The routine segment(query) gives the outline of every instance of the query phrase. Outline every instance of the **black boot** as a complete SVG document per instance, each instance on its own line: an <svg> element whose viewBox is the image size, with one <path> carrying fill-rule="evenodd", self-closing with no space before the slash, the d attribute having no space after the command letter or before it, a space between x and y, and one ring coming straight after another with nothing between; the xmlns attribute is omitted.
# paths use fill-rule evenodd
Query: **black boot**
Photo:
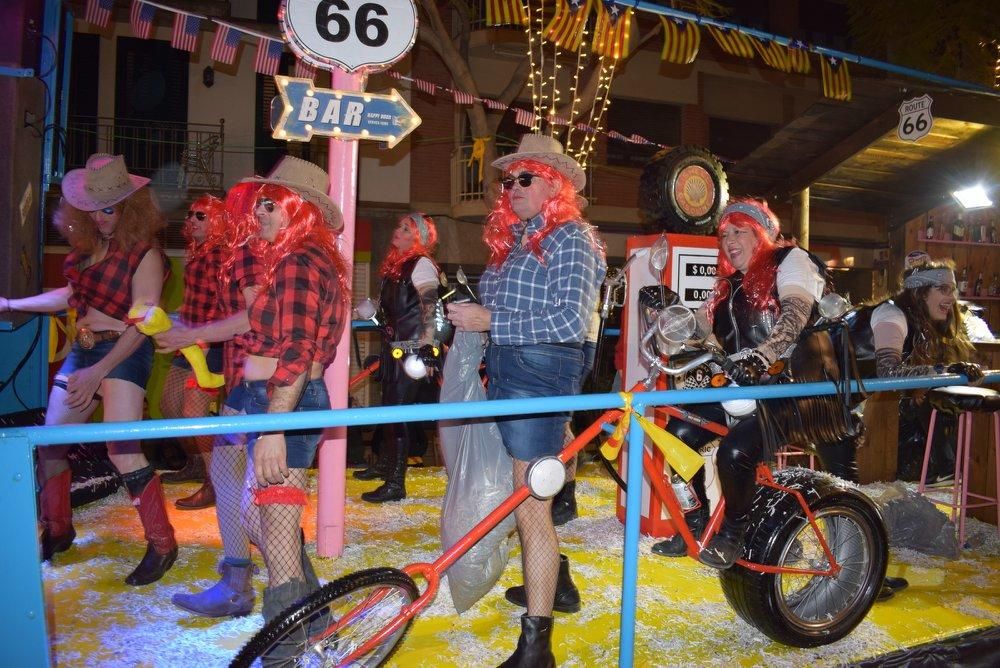
<svg viewBox="0 0 1000 668"><path fill-rule="evenodd" d="M568 558L561 554L559 571L553 606L553 610L561 612L572 613L578 612L581 608L579 591L573 582L570 575ZM506 589L505 598L512 603L521 607L527 607L525 587L521 585Z"/></svg>
<svg viewBox="0 0 1000 668"><path fill-rule="evenodd" d="M360 497L365 501L372 503L381 503L405 499L406 495L404 482L407 465L407 443L405 439L399 438L393 438L383 443L383 447L390 448L386 478L384 483L374 491L363 493Z"/></svg>
<svg viewBox="0 0 1000 668"><path fill-rule="evenodd" d="M515 652L505 661L498 668L555 668L556 664L551 648L551 635L553 623L553 617L545 617L521 615L521 622L522 629Z"/></svg>
<svg viewBox="0 0 1000 668"><path fill-rule="evenodd" d="M742 557L746 531L749 524L748 518L741 518L734 520L726 518L723 522L718 533L702 549L699 556L702 563L717 569L724 570L730 568L736 560Z"/></svg>
<svg viewBox="0 0 1000 668"><path fill-rule="evenodd" d="M670 538L654 544L651 550L654 554L663 556L678 557L687 556L687 545L679 532ZM691 532L696 540L700 540L708 521L709 515L707 505L703 504L702 506L686 514L685 519Z"/></svg>
<svg viewBox="0 0 1000 668"><path fill-rule="evenodd" d="M274 587L265 588L263 594L263 604L261 613L266 623L270 622L285 610L309 595L313 590L307 583L301 580L295 579ZM273 667L294 665L295 659L301 656L309 646L308 640L307 629L300 627L295 632L280 642L271 647L262 657L262 665L266 667Z"/></svg>
<svg viewBox="0 0 1000 668"><path fill-rule="evenodd" d="M387 460L386 451L388 448L387 444L383 443L380 449L379 454L374 464L364 469L352 472L352 476L356 479L363 480L371 480L380 479L385 480L387 471Z"/></svg>
<svg viewBox="0 0 1000 668"><path fill-rule="evenodd" d="M575 495L575 480L571 480L566 483L553 499L551 510L552 521L555 526L561 526L578 517L577 506Z"/></svg>

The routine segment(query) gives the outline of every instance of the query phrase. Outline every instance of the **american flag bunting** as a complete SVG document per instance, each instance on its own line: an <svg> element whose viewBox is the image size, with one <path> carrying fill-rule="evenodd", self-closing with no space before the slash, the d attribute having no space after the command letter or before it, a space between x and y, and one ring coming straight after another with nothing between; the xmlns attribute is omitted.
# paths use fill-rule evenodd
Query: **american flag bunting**
<svg viewBox="0 0 1000 668"><path fill-rule="evenodd" d="M87 0L85 15L85 21L102 29L106 29L110 22L114 4L114 0Z"/></svg>
<svg viewBox="0 0 1000 668"><path fill-rule="evenodd" d="M732 30L727 28L720 28L713 26L706 26L709 32L723 51L734 56L744 58L752 58L754 54L753 46L748 36L736 30Z"/></svg>
<svg viewBox="0 0 1000 668"><path fill-rule="evenodd" d="M217 23L217 28L211 49L211 57L213 61L219 62L225 64L231 64L234 62L243 33L227 24Z"/></svg>
<svg viewBox="0 0 1000 668"><path fill-rule="evenodd" d="M495 100L486 98L483 101L486 107L492 110L500 111L504 111L507 109L507 105Z"/></svg>
<svg viewBox="0 0 1000 668"><path fill-rule="evenodd" d="M133 32L138 38L145 39L149 39L152 33L153 23L156 8L138 0L133 0L130 12L130 25Z"/></svg>
<svg viewBox="0 0 1000 668"><path fill-rule="evenodd" d="M627 142L628 138L624 135L615 130L611 130L607 132L608 139L613 139Z"/></svg>
<svg viewBox="0 0 1000 668"><path fill-rule="evenodd" d="M823 56L820 58L822 77L823 93L825 97L837 100L850 101L852 97L852 89L851 82L846 61L830 56Z"/></svg>
<svg viewBox="0 0 1000 668"><path fill-rule="evenodd" d="M472 105L476 102L474 96L458 89L452 91L455 104L464 105Z"/></svg>
<svg viewBox="0 0 1000 668"><path fill-rule="evenodd" d="M197 42L200 29L201 19L197 16L181 13L177 13L175 17L171 42L172 47L178 49L193 52L197 50Z"/></svg>
<svg viewBox="0 0 1000 668"><path fill-rule="evenodd" d="M256 72L268 76L272 76L277 75L283 51L283 42L268 38L261 37L258 44L254 67Z"/></svg>
<svg viewBox="0 0 1000 668"><path fill-rule="evenodd" d="M534 124L535 115L528 110L517 108L515 111L515 122L519 125L531 128Z"/></svg>
<svg viewBox="0 0 1000 668"><path fill-rule="evenodd" d="M502 25L527 25L529 20L527 11L521 0L487 0L486 5L486 23L491 26Z"/></svg>
<svg viewBox="0 0 1000 668"><path fill-rule="evenodd" d="M682 65L694 62L700 47L700 30L695 23L660 16L661 23L663 24L664 42L661 54L661 60Z"/></svg>
<svg viewBox="0 0 1000 668"><path fill-rule="evenodd" d="M590 9L594 0L557 0L556 14L543 32L544 38L560 47L574 52L579 50Z"/></svg>
<svg viewBox="0 0 1000 668"><path fill-rule="evenodd" d="M788 51L783 45L771 40L763 40L750 36L751 43L754 49L765 63L772 68L785 72L791 72L791 66Z"/></svg>
<svg viewBox="0 0 1000 668"><path fill-rule="evenodd" d="M433 83L422 79L414 78L413 82L417 87L417 88L423 92L431 95L435 95L436 91L436 85Z"/></svg>
<svg viewBox="0 0 1000 668"><path fill-rule="evenodd" d="M789 64L792 72L803 74L809 74L811 71L808 46L806 43L799 40L793 40L787 48Z"/></svg>
<svg viewBox="0 0 1000 668"><path fill-rule="evenodd" d="M624 9L611 0L603 0L597 3L598 16L594 32L592 51L593 53L616 59L627 57L629 50L632 11L629 7Z"/></svg>
<svg viewBox="0 0 1000 668"><path fill-rule="evenodd" d="M304 78L312 80L315 80L316 72L316 67L301 59L296 59L294 69L294 76L298 78Z"/></svg>

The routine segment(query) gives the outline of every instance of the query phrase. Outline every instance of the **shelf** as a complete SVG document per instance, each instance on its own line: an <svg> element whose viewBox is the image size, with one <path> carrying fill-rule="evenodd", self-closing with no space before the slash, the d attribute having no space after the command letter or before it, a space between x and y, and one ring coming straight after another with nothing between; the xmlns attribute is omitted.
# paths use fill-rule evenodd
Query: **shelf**
<svg viewBox="0 0 1000 668"><path fill-rule="evenodd" d="M934 239L918 238L917 241L921 243L931 244L952 245L981 246L996 247L1000 247L1000 244L996 243L965 241L960 241L942 240Z"/></svg>
<svg viewBox="0 0 1000 668"><path fill-rule="evenodd" d="M974 296L967 297L959 295L960 299L967 302L986 301L996 301L1000 300L1000 296Z"/></svg>

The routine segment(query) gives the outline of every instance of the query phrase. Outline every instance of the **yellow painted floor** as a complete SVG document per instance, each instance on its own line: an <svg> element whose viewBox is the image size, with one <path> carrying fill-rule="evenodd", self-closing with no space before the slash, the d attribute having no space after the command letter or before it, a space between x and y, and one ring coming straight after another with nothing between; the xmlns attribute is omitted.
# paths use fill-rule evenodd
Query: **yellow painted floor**
<svg viewBox="0 0 1000 668"><path fill-rule="evenodd" d="M878 605L850 636L829 646L802 651L774 643L738 618L725 601L714 571L688 559L667 559L649 554L653 539L642 538L636 666L834 666L1000 624L1000 545L995 528L972 520L969 530L971 547L955 562L906 550L894 551L888 572L909 579L910 587L888 602ZM258 611L242 619L209 620L195 617L169 604L171 594L212 584L220 551L213 510L171 512L181 544L180 558L162 581L136 590L121 580L140 559L145 548L136 515L122 493L75 511L78 537L72 548L43 569L55 661L60 666L225 666L245 640L262 624ZM588 667L617 665L623 528L614 515L614 483L593 464L581 467L577 489L581 517L558 530L585 605L579 614L556 614L554 649L559 665ZM409 471L407 500L375 507L359 501L359 494L376 485L349 479L347 549L339 559L313 559L322 580L331 580L359 569L431 561L440 554L438 521L446 480L441 468L420 468ZM446 582L431 605L415 620L390 666L495 666L508 656L516 643L520 610L505 602L503 589L520 582L520 560L515 552L498 585L461 617L454 610ZM170 500L192 493L195 484L167 486ZM305 524L308 538L315 538L312 508ZM258 594L265 579L258 577Z"/></svg>

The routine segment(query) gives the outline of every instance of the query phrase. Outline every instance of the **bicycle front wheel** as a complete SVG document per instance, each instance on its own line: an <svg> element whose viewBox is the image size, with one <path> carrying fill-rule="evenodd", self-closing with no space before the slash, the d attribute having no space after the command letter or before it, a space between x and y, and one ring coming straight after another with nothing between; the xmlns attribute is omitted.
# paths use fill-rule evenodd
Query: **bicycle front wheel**
<svg viewBox="0 0 1000 668"><path fill-rule="evenodd" d="M313 667L344 665L362 667L379 666L390 656L412 622L408 619L394 632L361 657L352 656L359 648L391 622L403 608L417 599L418 591L413 579L401 571L391 568L378 568L356 572L329 583L281 613L267 624L247 642L231 664L231 668L250 668L258 658L267 657L268 665Z"/></svg>

